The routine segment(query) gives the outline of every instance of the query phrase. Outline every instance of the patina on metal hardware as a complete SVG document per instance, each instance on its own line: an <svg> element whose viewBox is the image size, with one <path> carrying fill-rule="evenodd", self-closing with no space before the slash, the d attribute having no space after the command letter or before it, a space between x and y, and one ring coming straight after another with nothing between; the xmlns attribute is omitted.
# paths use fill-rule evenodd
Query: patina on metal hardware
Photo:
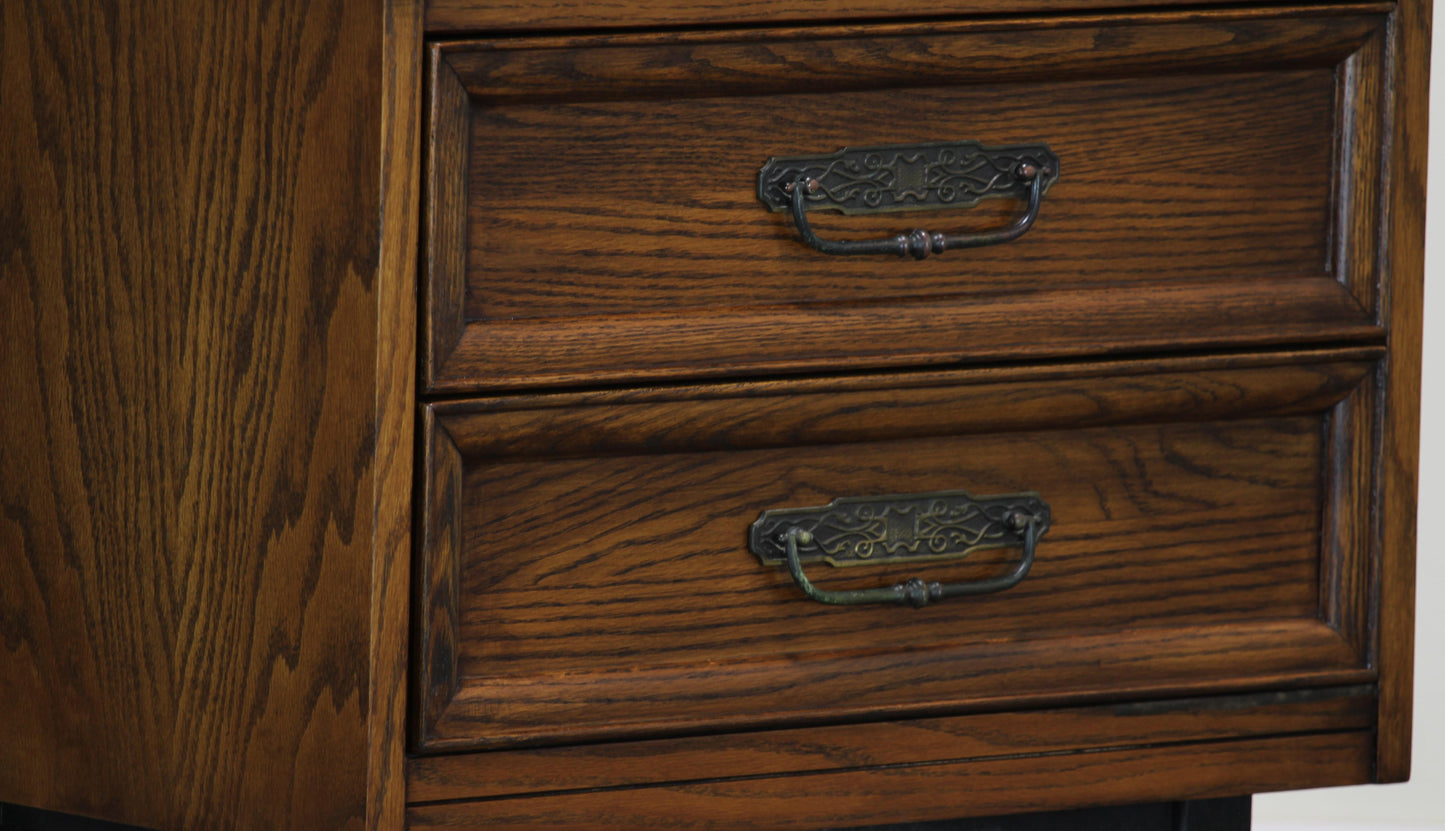
<svg viewBox="0 0 1445 831"><path fill-rule="evenodd" d="M1050 509L1036 492L976 497L962 490L918 494L840 498L822 507L776 509L763 512L750 528L750 549L766 566L787 566L794 581L807 596L824 604L847 605L878 603L907 604L917 608L946 598L999 592L1017 585L1030 572L1039 538L1049 529ZM945 583L914 578L887 587L836 591L817 588L804 574L803 563L821 561L836 566L956 559L982 549L1021 547L1021 558L1008 573L976 581Z"/></svg>
<svg viewBox="0 0 1445 831"><path fill-rule="evenodd" d="M1012 241L1027 232L1039 215L1042 199L1059 177L1059 159L1045 143L986 147L973 140L927 144L842 149L832 154L769 159L759 172L758 197L772 212L790 210L802 242L828 255L893 254L921 259L947 250L976 247ZM865 240L826 240L816 235L807 218L808 210L830 210L850 215L972 207L987 198L1015 198L1028 200L1025 212L1004 229L974 234L952 235L918 229L890 237Z"/></svg>

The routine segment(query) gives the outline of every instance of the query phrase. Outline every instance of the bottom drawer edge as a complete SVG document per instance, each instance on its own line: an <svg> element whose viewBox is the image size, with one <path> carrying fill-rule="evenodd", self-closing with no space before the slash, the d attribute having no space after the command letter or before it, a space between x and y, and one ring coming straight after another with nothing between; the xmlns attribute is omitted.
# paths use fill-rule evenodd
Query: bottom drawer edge
<svg viewBox="0 0 1445 831"><path fill-rule="evenodd" d="M960 777L1000 777L1003 783L1063 764L1065 770L1109 768L1132 771L1138 758L1176 759L1197 751L1201 764L1234 746L1242 762L1254 754L1241 748L1316 739L1330 744L1341 736L1374 728L1376 695L1372 684L1147 701L665 739L415 757L408 761L408 798L418 818L492 814L480 805L518 796L572 806L572 797L618 789L666 794L745 793L749 780L760 793L813 793L815 786L837 776L913 780L920 796L929 792L927 782L947 768ZM1324 759L1311 752L1301 755L1297 773L1287 756L1276 760L1268 770L1300 776ZM1241 780L1231 794L1270 789L1264 779L1253 785ZM1212 794L1183 792L1146 799L1187 798ZM1011 810L1038 810L1021 797ZM1365 765L1352 781L1368 781L1369 767ZM1353 757L1336 749L1334 765ZM679 804L679 818L694 816ZM947 816L963 816L952 803ZM717 796L719 806L736 797ZM1278 787L1311 787L1284 783Z"/></svg>
<svg viewBox="0 0 1445 831"><path fill-rule="evenodd" d="M921 765L875 767L828 772L544 794L515 798L472 800L412 805L407 810L408 828L549 829L599 831L661 827L680 829L803 829L936 820L1124 804L1147 801L1213 798L1260 792L1357 784L1370 780L1375 743L1373 730L1349 730L1245 739L969 760Z"/></svg>

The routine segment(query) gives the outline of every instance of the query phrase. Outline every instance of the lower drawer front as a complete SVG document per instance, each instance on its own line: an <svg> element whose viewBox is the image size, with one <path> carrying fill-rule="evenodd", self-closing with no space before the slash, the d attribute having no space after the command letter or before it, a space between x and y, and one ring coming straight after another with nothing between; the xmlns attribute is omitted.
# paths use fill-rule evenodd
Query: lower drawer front
<svg viewBox="0 0 1445 831"><path fill-rule="evenodd" d="M1366 435L1368 352L1265 358L1114 365L737 386L732 388L499 399L430 405L427 412L427 485L423 558L418 749L498 747L919 715L1122 696L1368 681L1358 642L1365 552L1339 529L1367 483L1350 466L1351 448ZM946 600L919 610L897 605L829 606L805 598L786 568L763 565L748 549L748 527L764 510L826 505L832 499L961 489L980 495L1038 492L1053 514L1028 577L1007 592ZM1017 547L977 551L962 559L846 568L809 564L812 580L824 589L873 587L917 576L943 582L981 581L1010 571L1021 555Z"/></svg>

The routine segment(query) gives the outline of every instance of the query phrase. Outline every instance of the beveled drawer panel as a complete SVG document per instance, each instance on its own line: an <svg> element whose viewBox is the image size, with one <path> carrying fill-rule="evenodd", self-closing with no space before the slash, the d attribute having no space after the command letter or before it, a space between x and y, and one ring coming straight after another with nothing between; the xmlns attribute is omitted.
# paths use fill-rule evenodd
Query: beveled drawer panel
<svg viewBox="0 0 1445 831"><path fill-rule="evenodd" d="M1352 528L1369 481L1353 455L1370 434L1367 393L1374 350L1001 370L499 399L429 405L420 593L418 746L423 749L506 746L850 720L1159 693L1370 680L1360 649L1366 553ZM762 510L825 504L834 497L954 490L985 494L1036 491L1052 506L1052 523L1026 580L1002 594L950 600L919 610L893 606L829 607L805 599L784 569L764 568L748 550L747 528ZM986 578L1008 569L1016 550L979 551L960 561L813 572L813 581L828 588L886 584L918 574L942 582Z"/></svg>
<svg viewBox="0 0 1445 831"><path fill-rule="evenodd" d="M444 43L434 47L427 345L430 390L448 391L585 382L781 373L1074 355L1379 339L1373 286L1375 147L1380 17L1353 8L1328 16L1156 16L1142 19L946 24L931 30L852 29L825 37L802 31L737 38L683 35ZM758 168L770 157L967 138L992 145L1044 141L1060 158L1060 178L1046 194L1035 227L1013 242L912 261L890 256L829 257L802 245L785 213L770 213L757 199ZM845 217L810 211L813 227L830 239L887 236L921 226L933 231L973 232L1005 226L1020 201L1000 198L968 210Z"/></svg>
<svg viewBox="0 0 1445 831"><path fill-rule="evenodd" d="M427 0L424 21L428 32L439 33L516 29L529 30L592 27L631 28L662 25L765 24L882 19L934 18L952 14L1051 12L1074 12L1095 9L1112 10L1186 5L1199 6L1226 4L1233 0L938 0L925 4L895 0L852 0L822 4L808 0L738 0L726 4L707 0L631 0L626 3L601 3L579 0ZM1330 5L1322 2L1255 2L1255 6L1288 5L1295 8Z"/></svg>

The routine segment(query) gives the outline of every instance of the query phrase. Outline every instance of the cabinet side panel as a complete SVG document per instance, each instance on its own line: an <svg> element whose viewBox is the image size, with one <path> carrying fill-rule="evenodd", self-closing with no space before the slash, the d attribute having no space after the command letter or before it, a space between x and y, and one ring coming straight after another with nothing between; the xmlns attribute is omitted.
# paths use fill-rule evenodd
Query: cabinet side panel
<svg viewBox="0 0 1445 831"><path fill-rule="evenodd" d="M322 0L282 4L111 4L20 2L0 6L0 71L5 119L0 151L0 386L6 396L0 434L0 770L0 800L165 829L360 829L365 808L369 574L373 541L381 4Z"/></svg>
<svg viewBox="0 0 1445 831"><path fill-rule="evenodd" d="M1384 783L1409 778L1413 679L1415 561L1420 419L1420 368L1422 332L1431 4L1430 0L1402 1L1393 20L1393 120L1388 159L1384 268L1386 290L1382 315L1389 328L1389 355L1386 368L1380 478L1381 530L1377 638L1380 679L1380 719L1376 779Z"/></svg>
<svg viewBox="0 0 1445 831"><path fill-rule="evenodd" d="M415 413L418 210L421 97L421 8L418 0L386 0L381 140L383 204L381 263L377 284L377 442L374 564L372 570L369 741L370 761L367 788L367 831L402 828L405 796L404 767L413 454Z"/></svg>

